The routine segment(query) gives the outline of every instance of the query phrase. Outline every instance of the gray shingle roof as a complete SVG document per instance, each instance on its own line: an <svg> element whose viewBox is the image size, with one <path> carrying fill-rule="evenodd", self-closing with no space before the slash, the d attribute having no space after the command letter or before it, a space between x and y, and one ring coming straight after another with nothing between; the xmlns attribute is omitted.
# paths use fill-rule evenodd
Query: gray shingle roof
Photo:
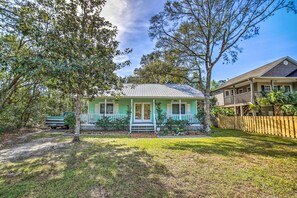
<svg viewBox="0 0 297 198"><path fill-rule="evenodd" d="M124 84L124 86L122 90L122 94L120 94L120 97L127 98L180 98L204 98L204 95L199 91L188 85L174 84L140 84L136 85L132 84ZM100 97L108 96L108 94L105 95L105 94Z"/></svg>
<svg viewBox="0 0 297 198"><path fill-rule="evenodd" d="M277 60L260 67L259 67L255 69L240 75L229 80L227 82L216 89L217 90L233 85L249 79L252 78L260 77L267 72L279 64L283 61L287 59L292 60L290 61L295 62L295 60L289 57L284 57L282 58Z"/></svg>

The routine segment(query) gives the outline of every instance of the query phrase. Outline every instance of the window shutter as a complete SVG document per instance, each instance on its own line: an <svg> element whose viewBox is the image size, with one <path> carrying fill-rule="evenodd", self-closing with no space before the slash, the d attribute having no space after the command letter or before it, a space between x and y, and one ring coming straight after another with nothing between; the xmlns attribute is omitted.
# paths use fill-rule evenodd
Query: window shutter
<svg viewBox="0 0 297 198"><path fill-rule="evenodd" d="M167 115L171 115L171 103L170 103L168 104L167 105Z"/></svg>
<svg viewBox="0 0 297 198"><path fill-rule="evenodd" d="M100 105L99 104L95 104L95 113L98 114L100 113Z"/></svg>
<svg viewBox="0 0 297 198"><path fill-rule="evenodd" d="M118 114L119 112L119 104L117 103L115 103L114 110L114 114Z"/></svg>
<svg viewBox="0 0 297 198"><path fill-rule="evenodd" d="M191 113L190 110L190 104L186 104L186 114L190 114Z"/></svg>

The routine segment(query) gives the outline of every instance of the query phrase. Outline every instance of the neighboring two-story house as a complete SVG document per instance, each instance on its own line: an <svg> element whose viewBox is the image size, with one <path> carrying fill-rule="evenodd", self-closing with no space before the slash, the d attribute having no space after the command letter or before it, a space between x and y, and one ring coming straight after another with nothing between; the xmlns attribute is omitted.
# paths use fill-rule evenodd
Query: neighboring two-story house
<svg viewBox="0 0 297 198"><path fill-rule="evenodd" d="M226 108L234 108L236 114L241 116L248 115L259 115L259 112L251 111L249 105L256 102L257 98L261 97L263 92L269 92L274 89L278 90L282 88L289 92L293 91L297 91L297 61L289 57L285 57L280 59L238 76L229 80L224 84L215 90L213 94L217 99L217 105ZM273 115L273 108L269 106L262 108L261 113L263 115Z"/></svg>

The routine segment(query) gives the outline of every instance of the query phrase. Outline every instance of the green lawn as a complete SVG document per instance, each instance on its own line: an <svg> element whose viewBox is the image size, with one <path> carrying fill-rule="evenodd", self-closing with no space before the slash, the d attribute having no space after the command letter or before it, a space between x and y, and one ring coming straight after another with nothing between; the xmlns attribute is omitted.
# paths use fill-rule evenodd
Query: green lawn
<svg viewBox="0 0 297 198"><path fill-rule="evenodd" d="M185 139L141 139L106 137L101 138L89 137L83 137L81 144L71 144L66 148L47 153L40 157L29 158L15 163L0 164L0 197L200 197L297 197L297 140L293 140L259 135L230 130L214 129L213 138Z"/></svg>

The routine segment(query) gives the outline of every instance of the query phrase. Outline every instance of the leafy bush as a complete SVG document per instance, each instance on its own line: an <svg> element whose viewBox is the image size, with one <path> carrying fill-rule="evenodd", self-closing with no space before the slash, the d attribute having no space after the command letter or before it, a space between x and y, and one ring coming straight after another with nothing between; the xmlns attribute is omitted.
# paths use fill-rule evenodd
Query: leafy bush
<svg viewBox="0 0 297 198"><path fill-rule="evenodd" d="M283 105L281 108L282 111L287 115L292 116L296 116L297 114L297 107L293 105L289 104L287 105Z"/></svg>
<svg viewBox="0 0 297 198"><path fill-rule="evenodd" d="M65 117L64 118L65 125L69 127L70 128L75 128L76 122L75 113L67 113Z"/></svg>
<svg viewBox="0 0 297 198"><path fill-rule="evenodd" d="M211 110L211 114L217 117L218 115L233 116L234 116L234 113L235 115L234 109L227 108L217 107L213 107Z"/></svg>
<svg viewBox="0 0 297 198"><path fill-rule="evenodd" d="M262 97L257 99L256 103L254 106L250 106L250 109L254 109L260 111L261 111L262 107L267 106L273 106L274 108L274 115L279 116L281 111L287 115L297 115L297 92L287 92L283 89L279 90L271 90L273 91L267 93L263 92L262 93Z"/></svg>
<svg viewBox="0 0 297 198"><path fill-rule="evenodd" d="M96 121L96 126L102 128L103 130L107 130L111 128L112 124L113 125L111 120L110 117L106 116L103 116L102 119L98 119L97 123Z"/></svg>
<svg viewBox="0 0 297 198"><path fill-rule="evenodd" d="M159 103L156 103L156 113L157 111L156 122L158 126L160 126L165 122L166 118L166 113L162 113L161 105L160 101Z"/></svg>
<svg viewBox="0 0 297 198"><path fill-rule="evenodd" d="M112 125L113 125L112 129L119 130L127 130L127 128L129 124L129 119L128 117L126 118L118 118L113 121L111 121Z"/></svg>
<svg viewBox="0 0 297 198"><path fill-rule="evenodd" d="M186 130L189 125L189 121L187 120L175 120L171 118L167 119L167 120L165 124L166 128L171 131L174 131L175 133L182 132L186 131Z"/></svg>

